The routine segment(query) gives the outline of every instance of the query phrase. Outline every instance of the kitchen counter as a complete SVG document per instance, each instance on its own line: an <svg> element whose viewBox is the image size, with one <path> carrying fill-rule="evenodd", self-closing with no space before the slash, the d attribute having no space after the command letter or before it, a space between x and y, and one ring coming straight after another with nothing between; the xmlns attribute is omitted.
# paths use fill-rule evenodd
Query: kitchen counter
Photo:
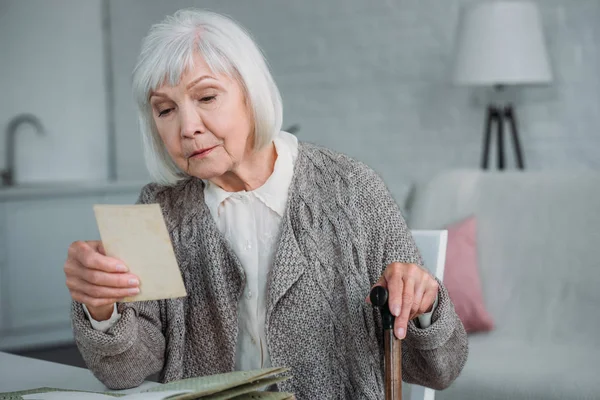
<svg viewBox="0 0 600 400"><path fill-rule="evenodd" d="M34 389L43 387L100 392L110 391L87 369L24 357L2 352L0 352L0 392L9 392ZM147 381L140 386L132 389L117 391L119 393L133 393L159 385L159 383Z"/></svg>
<svg viewBox="0 0 600 400"><path fill-rule="evenodd" d="M33 198L38 199L41 197L65 197L86 194L92 195L101 194L116 194L136 190L138 191L150 181L127 181L121 182L95 181L85 182L55 182L31 183L12 186L0 186L0 201L10 201Z"/></svg>

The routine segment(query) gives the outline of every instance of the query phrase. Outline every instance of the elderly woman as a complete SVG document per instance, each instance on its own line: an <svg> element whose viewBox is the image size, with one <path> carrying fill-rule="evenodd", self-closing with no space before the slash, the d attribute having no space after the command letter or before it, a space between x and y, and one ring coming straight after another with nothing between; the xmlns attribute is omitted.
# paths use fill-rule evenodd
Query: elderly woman
<svg viewBox="0 0 600 400"><path fill-rule="evenodd" d="M467 358L467 336L443 285L422 267L420 255L397 206L377 173L362 163L328 149L297 141L295 136L281 131L282 113L281 97L258 47L240 26L222 15L195 10L181 10L153 27L145 39L132 80L138 106L147 164L154 182L144 187L137 203L157 203L161 206L188 294L185 298L120 304L122 298L139 293L138 281L119 260L106 256L100 242L73 242L64 268L73 303L72 314L75 340L90 370L110 388L133 388L158 371L162 382L190 377L273 366L290 366L293 378L278 385L278 389L295 393L299 399L381 399L383 395L383 367L382 326L379 312L365 299L373 285L388 287L390 308L395 317L395 335L403 340L403 380L438 389L446 388L459 374Z"/></svg>

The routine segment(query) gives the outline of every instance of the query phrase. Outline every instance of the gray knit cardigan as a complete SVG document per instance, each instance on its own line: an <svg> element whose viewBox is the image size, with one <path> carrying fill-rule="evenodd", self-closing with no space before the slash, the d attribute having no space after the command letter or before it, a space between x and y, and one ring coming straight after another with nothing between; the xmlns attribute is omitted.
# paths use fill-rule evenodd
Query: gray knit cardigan
<svg viewBox="0 0 600 400"><path fill-rule="evenodd" d="M379 176L364 164L328 149L300 142L279 244L269 277L265 327L272 366L291 366L293 378L277 386L281 390L295 393L298 399L382 399L384 387L381 319L378 312L365 302L365 298L388 264L395 261L421 264L422 260L399 209ZM237 333L237 306L245 284L245 275L241 264L216 226L204 201L202 180L190 177L173 186L145 185L137 203L160 203L188 294L186 298L119 304L122 319L106 333L93 330L79 303L73 302L72 317L75 340L90 370L109 388L120 389L138 386L150 375L160 371L160 381L165 382L196 376L228 372L234 369ZM411 320L403 343L403 381L439 389L447 387L461 372L468 355L467 335L441 282L438 306L433 314L431 326L422 330Z"/></svg>

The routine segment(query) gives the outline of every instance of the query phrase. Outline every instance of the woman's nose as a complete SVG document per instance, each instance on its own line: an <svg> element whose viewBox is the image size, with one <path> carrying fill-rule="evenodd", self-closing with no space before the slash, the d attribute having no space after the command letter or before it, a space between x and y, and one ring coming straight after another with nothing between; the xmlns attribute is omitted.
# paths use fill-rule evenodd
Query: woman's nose
<svg viewBox="0 0 600 400"><path fill-rule="evenodd" d="M203 123L202 119L196 110L190 108L186 109L181 107L180 111L181 125L181 133L182 137L193 138L197 134L205 133L206 129Z"/></svg>

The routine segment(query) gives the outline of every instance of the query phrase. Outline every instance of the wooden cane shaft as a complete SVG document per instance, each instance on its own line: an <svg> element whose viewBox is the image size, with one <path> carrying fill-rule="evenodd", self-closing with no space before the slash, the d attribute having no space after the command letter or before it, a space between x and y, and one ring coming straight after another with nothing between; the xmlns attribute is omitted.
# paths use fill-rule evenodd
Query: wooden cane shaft
<svg viewBox="0 0 600 400"><path fill-rule="evenodd" d="M385 400L402 400L402 356L401 341L395 337L392 329L385 331L384 337L385 363Z"/></svg>

